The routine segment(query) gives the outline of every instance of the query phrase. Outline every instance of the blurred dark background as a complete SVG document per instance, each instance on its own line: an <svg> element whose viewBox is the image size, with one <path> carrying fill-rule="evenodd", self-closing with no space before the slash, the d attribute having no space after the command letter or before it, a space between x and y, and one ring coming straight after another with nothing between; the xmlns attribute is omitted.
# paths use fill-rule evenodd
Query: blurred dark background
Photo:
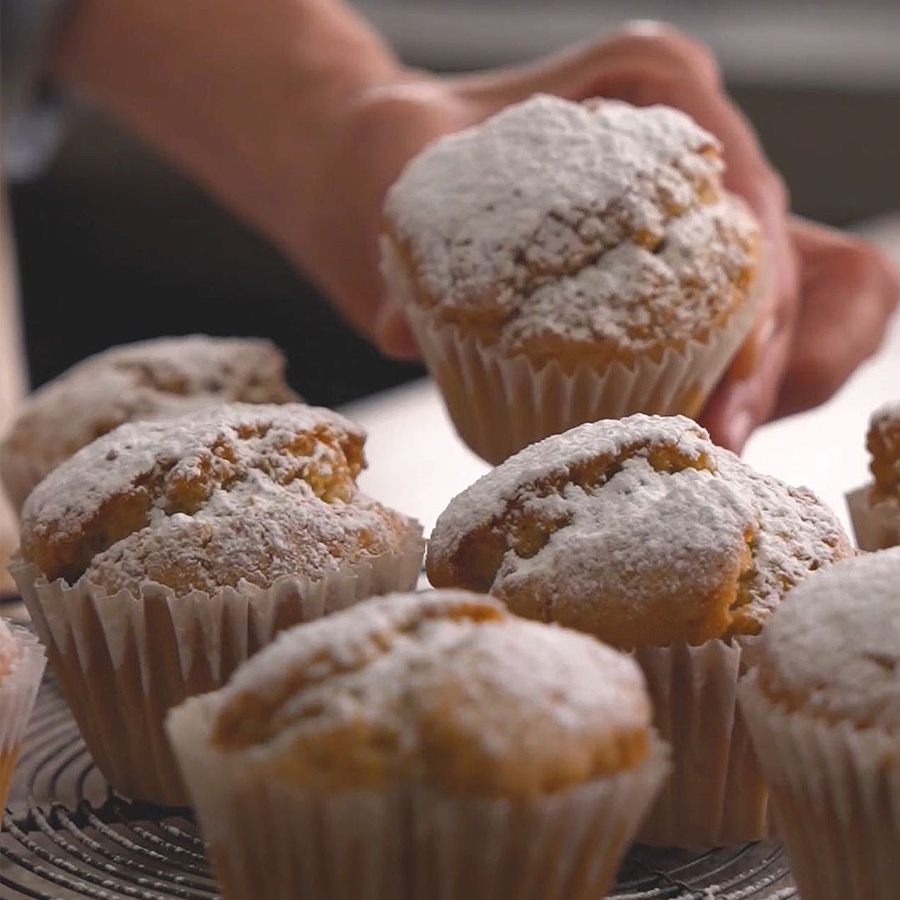
<svg viewBox="0 0 900 900"><path fill-rule="evenodd" d="M32 383L37 386L85 355L110 345L161 334L253 334L273 337L289 354L291 384L312 402L336 405L420 375L419 367L389 362L341 323L325 301L273 250L145 148L96 115L78 113L52 166L38 179L13 187L12 200ZM900 210L900 2L896 0L825 0L815 3L743 0L594 3L571 0L359 0L361 5L411 64L453 72L524 60L640 16L673 20L711 44L721 60L731 92L754 123L772 160L785 176L798 213L841 226Z"/></svg>

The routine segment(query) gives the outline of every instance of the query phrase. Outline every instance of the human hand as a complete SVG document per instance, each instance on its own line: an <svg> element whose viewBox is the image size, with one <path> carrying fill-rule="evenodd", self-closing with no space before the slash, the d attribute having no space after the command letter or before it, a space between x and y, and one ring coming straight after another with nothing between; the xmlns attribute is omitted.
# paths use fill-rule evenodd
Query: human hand
<svg viewBox="0 0 900 900"><path fill-rule="evenodd" d="M641 105L664 103L684 110L722 141L726 168L726 186L744 198L759 217L766 241L772 280L757 325L701 417L716 441L739 451L754 427L769 419L822 401L877 347L898 293L896 278L886 260L869 244L823 227L790 219L783 183L768 162L750 125L725 94L715 60L703 45L667 26L638 24L606 38L523 67L472 76L440 78L408 72L359 94L334 123L324 176L316 180L323 192L310 208L323 210L325 219L317 229L321 242L311 267L345 315L390 355L413 358L417 350L401 312L386 304L377 272L377 240L383 196L408 160L437 136L477 123L502 108L541 91L580 100L596 97L618 98Z"/></svg>
<svg viewBox="0 0 900 900"><path fill-rule="evenodd" d="M703 419L718 443L740 450L753 428L771 418L789 415L817 405L828 399L865 359L877 351L900 296L900 285L895 267L877 247L855 236L792 216L789 222L789 236L798 261L799 279L796 294L774 307L775 319L761 321L707 405ZM779 320L779 312L793 316L790 323Z"/></svg>

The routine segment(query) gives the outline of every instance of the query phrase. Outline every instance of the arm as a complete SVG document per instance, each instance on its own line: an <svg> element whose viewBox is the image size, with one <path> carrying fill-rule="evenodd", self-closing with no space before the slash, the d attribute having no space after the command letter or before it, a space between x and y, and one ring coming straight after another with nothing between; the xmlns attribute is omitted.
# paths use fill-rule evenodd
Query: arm
<svg viewBox="0 0 900 900"><path fill-rule="evenodd" d="M702 45L668 27L640 26L523 67L466 77L440 78L404 69L370 28L338 0L77 0L53 66L55 74L104 106L159 148L267 237L320 284L348 320L393 355L412 356L416 350L402 316L384 305L376 263L382 197L407 160L436 136L473 124L539 90L572 98L616 97L640 104L664 103L684 109L724 142L729 186L747 200L759 217L770 246L775 270L771 295L758 328L710 404L703 419L717 441L739 450L753 428L777 412L826 396L876 346L897 298L897 283L891 268L874 248L833 231L809 229L790 220L784 186L767 161L750 126L725 93L715 61ZM818 345L825 330L838 356L811 353L810 327ZM867 327L852 341L843 340L843 321L865 320ZM842 288L838 304L829 272L838 274ZM803 366L791 365L794 352L803 354Z"/></svg>
<svg viewBox="0 0 900 900"><path fill-rule="evenodd" d="M358 328L370 330L370 312L348 302L356 285L343 283L338 247L322 245L322 217L332 195L339 203L344 186L322 170L348 105L362 91L400 76L400 65L378 37L338 1L314 0L77 0L52 65L55 76L110 112L172 160L279 247L294 262L304 267L333 297Z"/></svg>

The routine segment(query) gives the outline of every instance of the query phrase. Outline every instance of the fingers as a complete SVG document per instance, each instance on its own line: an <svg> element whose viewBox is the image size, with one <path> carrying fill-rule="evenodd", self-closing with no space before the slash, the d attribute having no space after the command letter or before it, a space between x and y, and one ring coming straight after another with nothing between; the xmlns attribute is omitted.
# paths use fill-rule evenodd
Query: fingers
<svg viewBox="0 0 900 900"><path fill-rule="evenodd" d="M896 307L900 290L896 268L878 248L857 238L817 224L796 219L791 224L791 233L802 263L802 299L796 336L775 411L777 415L786 415L824 402L837 390L862 361L878 350L888 321Z"/></svg>
<svg viewBox="0 0 900 900"><path fill-rule="evenodd" d="M457 84L481 102L490 101L497 109L539 92L554 94L576 100L607 96L628 99L640 106L665 101L657 97L675 92L675 85L703 81L714 88L720 84L720 74L715 58L706 46L672 26L650 22L635 22L600 39L585 41L531 63L460 78Z"/></svg>
<svg viewBox="0 0 900 900"><path fill-rule="evenodd" d="M736 452L740 452L753 430L772 416L777 403L784 373L788 363L796 322L797 305L793 298L770 289L750 336L708 402L699 420L709 431L715 442Z"/></svg>
<svg viewBox="0 0 900 900"><path fill-rule="evenodd" d="M382 309L376 319L373 329L373 335L376 345L382 353L393 358L404 361L417 361L420 356L414 337L406 319L402 312L392 305L386 305Z"/></svg>

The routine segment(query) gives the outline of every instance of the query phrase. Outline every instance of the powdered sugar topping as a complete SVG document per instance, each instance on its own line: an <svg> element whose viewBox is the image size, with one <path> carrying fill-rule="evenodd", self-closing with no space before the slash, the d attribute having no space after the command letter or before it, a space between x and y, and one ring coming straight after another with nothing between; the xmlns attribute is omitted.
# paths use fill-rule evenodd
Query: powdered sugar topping
<svg viewBox="0 0 900 900"><path fill-rule="evenodd" d="M645 446L651 436L656 445L670 447L674 453L699 465L712 447L706 430L684 416L662 417L638 414L623 419L586 423L528 446L509 458L454 498L439 517L430 539L429 557L446 558L456 554L461 541L468 532L501 518L512 501L533 498L539 493L538 486L557 479L567 479L572 470L600 457L616 459L635 448Z"/></svg>
<svg viewBox="0 0 900 900"><path fill-rule="evenodd" d="M82 361L33 393L2 443L2 472L15 502L20 506L30 489L58 464L92 440L126 421L173 418L207 406L237 401L259 403L281 403L297 399L284 380L284 357L271 341L248 338L213 338L201 334L181 337L157 339L114 347Z"/></svg>
<svg viewBox="0 0 900 900"><path fill-rule="evenodd" d="M853 552L835 516L806 489L793 488L751 469L736 456L712 444L706 432L687 418L638 416L583 425L517 453L453 500L438 520L429 545L428 572L437 585L459 584L496 593L518 611L592 630L585 623L616 620L607 640L666 643L676 635L692 640L699 635L756 632L787 590L813 571ZM718 612L711 604L700 617L698 603L708 603L719 585L724 592Z"/></svg>
<svg viewBox="0 0 900 900"><path fill-rule="evenodd" d="M900 424L900 402L896 401L892 401L882 405L873 412L870 418L870 425L874 426L878 423L891 423Z"/></svg>
<svg viewBox="0 0 900 900"><path fill-rule="evenodd" d="M175 587L210 589L244 578L265 586L280 574L322 575L322 568L335 568L343 561L394 550L413 523L361 495L354 480L363 466L363 432L337 413L296 404L268 405L230 404L178 419L126 424L88 445L55 470L32 492L22 512L23 554L51 579L61 576L72 583L87 572L92 581L114 591L144 577Z"/></svg>
<svg viewBox="0 0 900 900"><path fill-rule="evenodd" d="M229 478L232 472L246 473L264 466L274 482L306 470L313 463L322 463L324 476L332 475L337 460L329 458L330 445L322 440L310 440L311 457L297 460L289 450L298 433L321 429L339 443L362 445L364 434L358 426L333 411L296 404L276 405L231 404L206 408L190 416L158 422L127 423L86 446L48 476L34 491L23 508L23 522L35 527L52 524L53 529L67 531L94 515L106 501L131 490L146 474L163 469L170 484L179 484L208 476L211 482ZM156 499L161 509L169 498L165 492ZM241 431L248 426L259 430L242 438Z"/></svg>
<svg viewBox="0 0 900 900"><path fill-rule="evenodd" d="M503 111L481 125L441 139L427 148L409 164L388 194L385 211L396 239L409 250L417 279L440 315L477 317L479 322L515 320L515 333L504 330L501 338L513 347L550 326L569 337L620 335L619 330L637 295L668 311L674 307L685 325L703 315L711 297L726 306L729 294L722 287L737 280L751 262L747 241L756 234L752 221L732 200L721 199L719 143L683 113L663 106L639 108L613 100L584 105L540 94ZM687 285L708 284L703 305L683 290ZM578 296L587 297L588 308L578 313Z"/></svg>
<svg viewBox="0 0 900 900"><path fill-rule="evenodd" d="M598 742L649 728L650 709L639 670L632 660L588 637L558 627L537 625L508 615L491 599L442 591L422 595L389 595L284 633L239 670L223 692L217 733L243 729L243 741L282 746L300 766L305 740L315 741L322 733L343 735L341 758L332 760L335 769L350 765L358 750L387 755L386 772L394 777L419 776L433 782L448 777L447 766L459 777L460 756L474 758L472 778L502 786L504 768L525 770L529 787L551 785L560 774L562 758L582 777L591 777ZM380 735L377 746L367 747L371 734ZM262 720L247 725L262 709Z"/></svg>
<svg viewBox="0 0 900 900"><path fill-rule="evenodd" d="M843 718L863 727L875 726L900 736L900 604L897 587L900 582L900 547L840 562L826 571L815 574L792 590L773 616L764 634L760 667L761 682L767 691L785 695L809 714L831 720Z"/></svg>

